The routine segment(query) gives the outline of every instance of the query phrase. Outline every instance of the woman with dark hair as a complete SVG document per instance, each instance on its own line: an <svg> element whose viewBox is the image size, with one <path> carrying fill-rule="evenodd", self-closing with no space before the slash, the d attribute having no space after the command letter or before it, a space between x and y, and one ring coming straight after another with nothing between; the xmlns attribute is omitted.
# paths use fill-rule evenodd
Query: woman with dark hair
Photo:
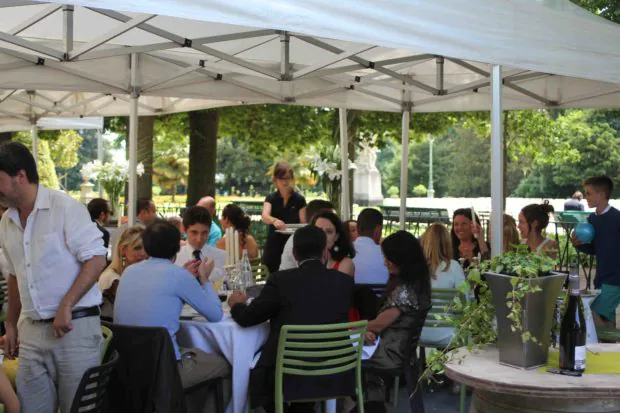
<svg viewBox="0 0 620 413"><path fill-rule="evenodd" d="M451 237L453 249L454 259L462 263L463 268L468 268L472 260L480 255L481 259L485 260L490 258L489 245L485 241L479 217L475 215L475 223L472 217L472 209L468 208L462 208L454 211L453 215L452 224Z"/></svg>
<svg viewBox="0 0 620 413"><path fill-rule="evenodd" d="M273 177L273 181L277 190L265 198L262 214L262 221L269 226L267 237L262 258L263 263L267 266L270 272L274 272L278 270L280 265L282 253L287 240L290 234L283 234L275 231L281 231L286 229L286 224L291 224L306 223L305 211L306 201L304 197L294 190L294 177L292 168L285 162L279 162L274 166Z"/></svg>
<svg viewBox="0 0 620 413"><path fill-rule="evenodd" d="M524 239L531 251L547 255L554 258L557 257L558 249L557 244L555 241L545 237L543 233L549 222L549 214L554 212L553 206L547 201L541 204L531 204L524 207L519 214L518 219L518 228L522 238Z"/></svg>
<svg viewBox="0 0 620 413"><path fill-rule="evenodd" d="M339 217L334 213L330 211L322 211L313 217L311 224L323 230L327 238L327 247L329 254L327 268L337 270L353 277L355 273L355 269L352 258L355 256L355 250L349 237L349 234Z"/></svg>
<svg viewBox="0 0 620 413"><path fill-rule="evenodd" d="M244 249L247 250L249 259L254 259L258 257L258 248L255 238L249 234L249 230L251 223L250 217L246 215L242 208L235 204L229 204L223 209L220 222L221 226L224 231L229 228L239 231L240 254ZM216 247L223 250L226 244L226 235L225 235L216 242Z"/></svg>
<svg viewBox="0 0 620 413"><path fill-rule="evenodd" d="M398 369L408 362L404 357L407 346L416 347L422 330L427 313L431 306L431 286L429 269L421 246L417 239L409 233L401 230L387 237L381 244L385 262L390 274L388 284L380 303L378 316L369 322L366 343L374 343L380 337L378 347L372 357L364 363L370 367L383 370ZM379 377L368 374L366 412L385 412L385 382ZM407 340L413 333L413 342Z"/></svg>

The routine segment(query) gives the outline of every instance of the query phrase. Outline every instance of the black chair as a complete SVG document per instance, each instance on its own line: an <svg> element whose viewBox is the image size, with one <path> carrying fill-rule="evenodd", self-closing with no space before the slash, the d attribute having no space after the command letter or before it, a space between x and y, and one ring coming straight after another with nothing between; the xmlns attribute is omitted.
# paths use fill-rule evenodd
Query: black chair
<svg viewBox="0 0 620 413"><path fill-rule="evenodd" d="M371 373L377 376L383 377L385 379L392 379L393 385L396 387L395 392L395 397L397 397L399 378L405 376L406 389L410 404L410 409L412 413L425 413L424 404L422 394L422 386L418 386L421 368L417 356L417 351L418 342L427 313L426 311L421 319L421 322L417 322L409 328L409 333L406 338L408 345L406 346L403 359L405 362L402 368L394 369L382 369L374 367L370 367L367 363L362 362L363 373Z"/></svg>
<svg viewBox="0 0 620 413"><path fill-rule="evenodd" d="M383 295L387 286L387 284L359 284L369 288L373 291L378 299L380 299Z"/></svg>
<svg viewBox="0 0 620 413"><path fill-rule="evenodd" d="M108 383L119 358L118 352L112 351L111 355L104 364L88 369L84 374L77 389L71 408L70 413L108 413Z"/></svg>

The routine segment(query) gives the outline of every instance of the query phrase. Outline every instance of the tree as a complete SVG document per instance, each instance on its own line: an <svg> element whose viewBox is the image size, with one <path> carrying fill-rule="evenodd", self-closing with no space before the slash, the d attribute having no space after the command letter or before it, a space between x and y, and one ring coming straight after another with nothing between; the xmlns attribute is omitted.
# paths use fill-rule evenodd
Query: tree
<svg viewBox="0 0 620 413"><path fill-rule="evenodd" d="M221 192L228 190L233 187L244 193L250 193L252 189L256 192L265 194L270 191L272 185L271 178L266 174L273 162L262 158L250 153L247 144L240 142L234 138L219 138L217 145L217 185Z"/></svg>
<svg viewBox="0 0 620 413"><path fill-rule="evenodd" d="M55 169L54 163L51 157L49 144L47 139L39 139L37 143L38 153L37 166L40 182L43 185L48 188L55 189L59 189L59 184ZM29 132L18 132L12 137L15 141L23 143L32 152L32 138Z"/></svg>
<svg viewBox="0 0 620 413"><path fill-rule="evenodd" d="M195 205L201 197L208 195L215 196L215 172L218 129L220 116L217 109L188 112L190 129L189 134L190 143L189 160L189 174L187 194L187 206Z"/></svg>
<svg viewBox="0 0 620 413"><path fill-rule="evenodd" d="M570 0L574 3L585 9L602 17L617 23L620 23L620 0Z"/></svg>
<svg viewBox="0 0 620 413"><path fill-rule="evenodd" d="M79 161L78 151L84 139L75 130L62 130L56 139L50 142L49 147L51 157L57 169L59 169L65 173L59 174L59 180L64 180L63 186L65 191L68 191L68 170L76 166Z"/></svg>
<svg viewBox="0 0 620 413"><path fill-rule="evenodd" d="M137 155L137 163L142 163L144 167L144 174L138 177L137 188L137 193L138 199L152 199L153 171L153 135L155 119L155 116L141 116L138 118Z"/></svg>
<svg viewBox="0 0 620 413"><path fill-rule="evenodd" d="M172 193L172 202L175 202L175 198L177 193L177 189L179 185L185 185L187 182L187 177L189 170L189 159L186 157L178 157L171 153L166 154L158 154L153 165L154 173L153 177L155 181L162 189L166 189Z"/></svg>

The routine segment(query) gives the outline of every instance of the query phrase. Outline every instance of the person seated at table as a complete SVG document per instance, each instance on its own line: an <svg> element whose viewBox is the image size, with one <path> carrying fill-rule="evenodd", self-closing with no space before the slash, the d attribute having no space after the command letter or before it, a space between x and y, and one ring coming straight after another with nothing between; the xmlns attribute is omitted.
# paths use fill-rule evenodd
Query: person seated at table
<svg viewBox="0 0 620 413"><path fill-rule="evenodd" d="M475 215L475 223L472 217L472 209L468 208L454 210L452 221L452 228L451 235L453 250L453 258L459 262L463 268L468 268L473 259L480 256L481 260L488 260L490 257L490 249L488 244L485 240L479 217Z"/></svg>
<svg viewBox="0 0 620 413"><path fill-rule="evenodd" d="M310 222L314 216L321 211L334 211L333 205L330 201L319 199L310 201L304 211L306 222ZM279 269L280 271L299 267L298 266L293 253L293 237L289 237L284 247L281 259L281 263Z"/></svg>
<svg viewBox="0 0 620 413"><path fill-rule="evenodd" d="M330 211L321 211L312 218L312 225L321 229L325 232L327 239L327 245L328 255L327 268L337 270L353 277L355 274L355 268L352 258L356 255L355 250L349 238L348 232L339 217L334 213Z"/></svg>
<svg viewBox="0 0 620 413"><path fill-rule="evenodd" d="M564 211L584 211L585 208L582 202L583 198L583 193L579 191L575 191L577 192L574 192L570 200L566 201L564 204Z"/></svg>
<svg viewBox="0 0 620 413"><path fill-rule="evenodd" d="M114 304L114 322L123 325L150 327L165 327L169 331L173 344L183 387L188 388L212 378L227 376L231 370L228 363L222 356L207 353L199 349L184 349L179 347L176 338L183 306L187 303L210 322L219 322L223 315L220 300L208 281L214 266L213 259L191 260L182 268L172 263L179 250L180 232L171 224L161 219L147 226L142 235L145 250L149 258L126 269L119 283Z"/></svg>
<svg viewBox="0 0 620 413"><path fill-rule="evenodd" d="M216 242L222 238L222 232L220 228L215 221L216 217L216 201L214 197L210 196L204 196L198 201L196 205L207 209L211 215L212 219L209 231L209 236L207 244L212 247L216 247Z"/></svg>
<svg viewBox="0 0 620 413"><path fill-rule="evenodd" d="M354 242L358 237L359 236L357 228L357 221L352 219L344 222L345 228L348 232L351 242Z"/></svg>
<svg viewBox="0 0 620 413"><path fill-rule="evenodd" d="M102 198L94 198L88 203L87 208L91 217L91 220L96 223L97 227L102 233L103 238L104 246L107 250L109 248L110 236L110 232L104 227L109 224L111 218L112 212L110 205L108 201Z"/></svg>
<svg viewBox="0 0 620 413"><path fill-rule="evenodd" d="M249 259L256 259L258 256L258 248L255 238L249 234L249 230L251 223L250 217L245 214L242 208L235 204L228 204L223 210L220 222L225 232L229 227L239 232L239 242L240 246L239 250L240 254L239 259L241 259L243 250L247 250ZM225 250L226 242L226 234L221 238L216 242L217 249Z"/></svg>
<svg viewBox="0 0 620 413"><path fill-rule="evenodd" d="M405 348L410 345L416 348L428 311L431 307L431 286L429 270L420 242L411 234L401 230L385 238L381 246L390 275L387 287L379 305L379 313L376 319L369 321L366 339L366 344L375 344L378 338L380 339L377 349L369 360L364 361L364 365L374 369L387 370L403 368L403 364L411 361L404 359ZM385 404L386 389L384 380L368 372L365 393L365 411L370 413L386 411ZM413 343L407 340L413 330Z"/></svg>
<svg viewBox="0 0 620 413"><path fill-rule="evenodd" d="M105 318L112 318L115 298L119 281L126 268L147 258L144 248L142 239L143 227L139 225L125 229L119 238L112 254L112 261L108 267L103 271L98 280L98 285L103 297L103 302L101 310L101 316Z"/></svg>
<svg viewBox="0 0 620 413"><path fill-rule="evenodd" d="M380 245L383 227L383 216L380 211L372 208L366 208L360 212L357 222L359 236L353 244L357 255L352 259L356 269L355 274L355 284L386 284L388 280L388 270L385 265Z"/></svg>
<svg viewBox="0 0 620 413"><path fill-rule="evenodd" d="M249 327L270 321L270 332L257 364L250 374L250 389L252 408L263 406L268 413L274 410L275 363L278 349L278 339L282 325L315 325L347 322L351 296L354 283L351 277L341 272L325 267L328 255L326 234L315 226L307 226L297 230L293 236L293 252L300 267L271 274L260 294L250 304L246 304L247 298L244 292L233 292L229 299L232 318L242 327ZM353 374L316 377L286 376L283 389L284 400L311 399L322 397L329 398L355 394ZM313 412L313 404L305 403L293 403L289 411Z"/></svg>
<svg viewBox="0 0 620 413"><path fill-rule="evenodd" d="M183 226L182 222L182 218L178 216L175 216L167 218L167 221L171 223L179 230L181 234L181 238L180 245L181 247L185 245L187 243L185 239L186 235Z"/></svg>
<svg viewBox="0 0 620 413"><path fill-rule="evenodd" d="M540 253L554 258L557 257L558 249L557 243L553 240L545 237L543 233L549 222L549 213L553 213L555 208L546 201L542 204L531 204L524 207L519 214L518 219L518 228L521 236L528 246L530 251Z"/></svg>
<svg viewBox="0 0 620 413"><path fill-rule="evenodd" d="M181 247L177 255L175 262L178 266L183 266L190 261L207 257L213 259L215 263L215 268L219 271L223 271L226 262L226 252L214 247L207 244L212 221L211 215L206 208L198 206L187 208L183 215L183 223L187 236L187 244Z"/></svg>

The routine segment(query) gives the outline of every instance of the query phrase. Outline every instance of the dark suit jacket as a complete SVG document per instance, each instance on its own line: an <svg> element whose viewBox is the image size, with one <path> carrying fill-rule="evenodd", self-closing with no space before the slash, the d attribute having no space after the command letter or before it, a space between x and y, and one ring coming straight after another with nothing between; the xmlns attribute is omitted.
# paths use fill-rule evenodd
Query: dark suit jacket
<svg viewBox="0 0 620 413"><path fill-rule="evenodd" d="M104 243L104 247L107 249L109 247L110 235L109 231L103 227L101 226L96 222L97 227L102 233L103 241Z"/></svg>
<svg viewBox="0 0 620 413"><path fill-rule="evenodd" d="M243 327L254 326L270 320L270 332L256 367L252 372L250 382L252 406L260 406L273 401L274 378L278 341L282 325L306 325L340 323L347 322L354 284L353 278L339 271L326 269L317 259L305 263L299 268L276 272L271 275L259 296L248 305L238 304L231 309L231 315L236 322ZM341 396L354 394L353 374L316 377L287 376L284 381L284 400L295 400L329 395Z"/></svg>

